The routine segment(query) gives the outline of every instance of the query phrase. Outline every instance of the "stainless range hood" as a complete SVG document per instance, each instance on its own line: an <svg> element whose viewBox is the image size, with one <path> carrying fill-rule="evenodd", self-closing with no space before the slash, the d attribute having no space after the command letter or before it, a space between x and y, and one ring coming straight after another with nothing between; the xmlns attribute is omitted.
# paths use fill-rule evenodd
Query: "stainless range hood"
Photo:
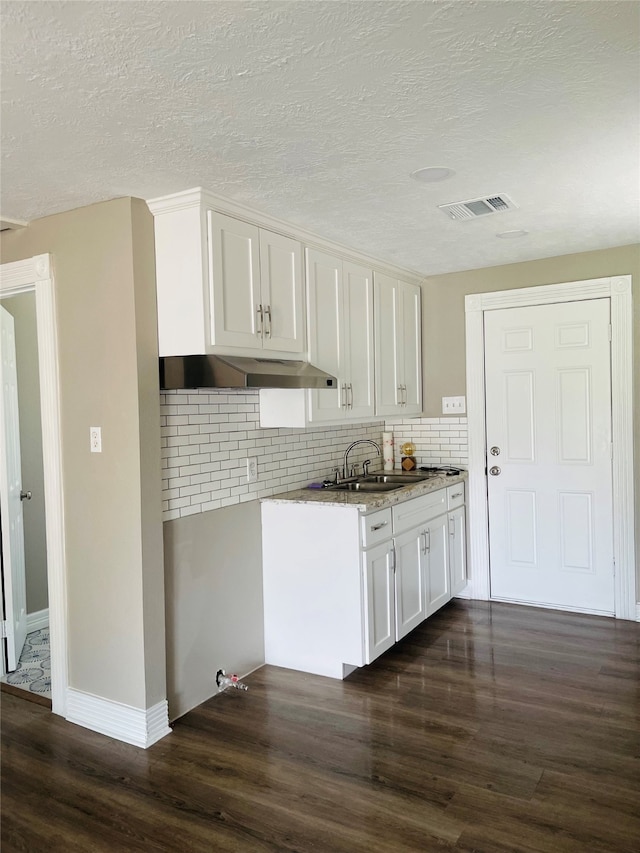
<svg viewBox="0 0 640 853"><path fill-rule="evenodd" d="M160 390L170 390L204 388L273 388L288 389L311 388L337 388L337 379L304 361L295 361L244 357L209 355L190 355L160 357Z"/></svg>

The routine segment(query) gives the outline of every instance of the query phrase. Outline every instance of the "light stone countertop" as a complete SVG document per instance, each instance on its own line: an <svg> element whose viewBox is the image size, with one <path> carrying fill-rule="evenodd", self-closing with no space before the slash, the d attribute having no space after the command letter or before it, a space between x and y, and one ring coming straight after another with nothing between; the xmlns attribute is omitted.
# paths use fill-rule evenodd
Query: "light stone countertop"
<svg viewBox="0 0 640 853"><path fill-rule="evenodd" d="M334 490L330 488L320 489L305 488L261 498L261 502L281 503L314 504L330 506L347 506L354 507L364 512L390 507L416 497L468 480L467 471L455 476L440 475L415 483L411 475L407 474L407 485L399 489L386 492L355 492ZM391 473L395 476L403 474L400 470L381 473Z"/></svg>

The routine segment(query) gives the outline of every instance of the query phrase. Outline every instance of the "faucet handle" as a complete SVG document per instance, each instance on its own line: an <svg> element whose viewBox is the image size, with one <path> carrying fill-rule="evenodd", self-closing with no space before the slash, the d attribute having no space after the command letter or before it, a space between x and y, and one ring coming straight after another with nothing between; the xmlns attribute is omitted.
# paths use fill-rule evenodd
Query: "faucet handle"
<svg viewBox="0 0 640 853"><path fill-rule="evenodd" d="M367 459L362 463L363 473L364 476L368 476L369 472L368 468L371 463L371 459Z"/></svg>

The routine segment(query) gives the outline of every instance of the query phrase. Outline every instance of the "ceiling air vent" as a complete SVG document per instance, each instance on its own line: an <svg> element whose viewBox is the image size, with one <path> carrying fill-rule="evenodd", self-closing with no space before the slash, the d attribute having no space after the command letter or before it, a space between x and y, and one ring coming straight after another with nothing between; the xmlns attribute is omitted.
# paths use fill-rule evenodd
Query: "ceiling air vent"
<svg viewBox="0 0 640 853"><path fill-rule="evenodd" d="M466 220L515 209L518 207L504 194L490 196L437 206L449 217L454 220Z"/></svg>

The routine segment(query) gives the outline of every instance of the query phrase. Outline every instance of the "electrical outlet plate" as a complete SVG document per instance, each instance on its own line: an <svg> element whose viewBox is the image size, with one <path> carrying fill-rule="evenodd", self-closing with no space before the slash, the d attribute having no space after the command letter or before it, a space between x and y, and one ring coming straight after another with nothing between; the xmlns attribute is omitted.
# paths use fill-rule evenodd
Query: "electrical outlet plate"
<svg viewBox="0 0 640 853"><path fill-rule="evenodd" d="M256 482L258 479L258 466L256 457L249 457L246 461L247 482L250 483Z"/></svg>
<svg viewBox="0 0 640 853"><path fill-rule="evenodd" d="M466 411L466 398L462 395L457 397L442 397L442 413L446 415L463 415Z"/></svg>
<svg viewBox="0 0 640 853"><path fill-rule="evenodd" d="M90 427L90 449L92 453L102 453L101 434L101 427Z"/></svg>

